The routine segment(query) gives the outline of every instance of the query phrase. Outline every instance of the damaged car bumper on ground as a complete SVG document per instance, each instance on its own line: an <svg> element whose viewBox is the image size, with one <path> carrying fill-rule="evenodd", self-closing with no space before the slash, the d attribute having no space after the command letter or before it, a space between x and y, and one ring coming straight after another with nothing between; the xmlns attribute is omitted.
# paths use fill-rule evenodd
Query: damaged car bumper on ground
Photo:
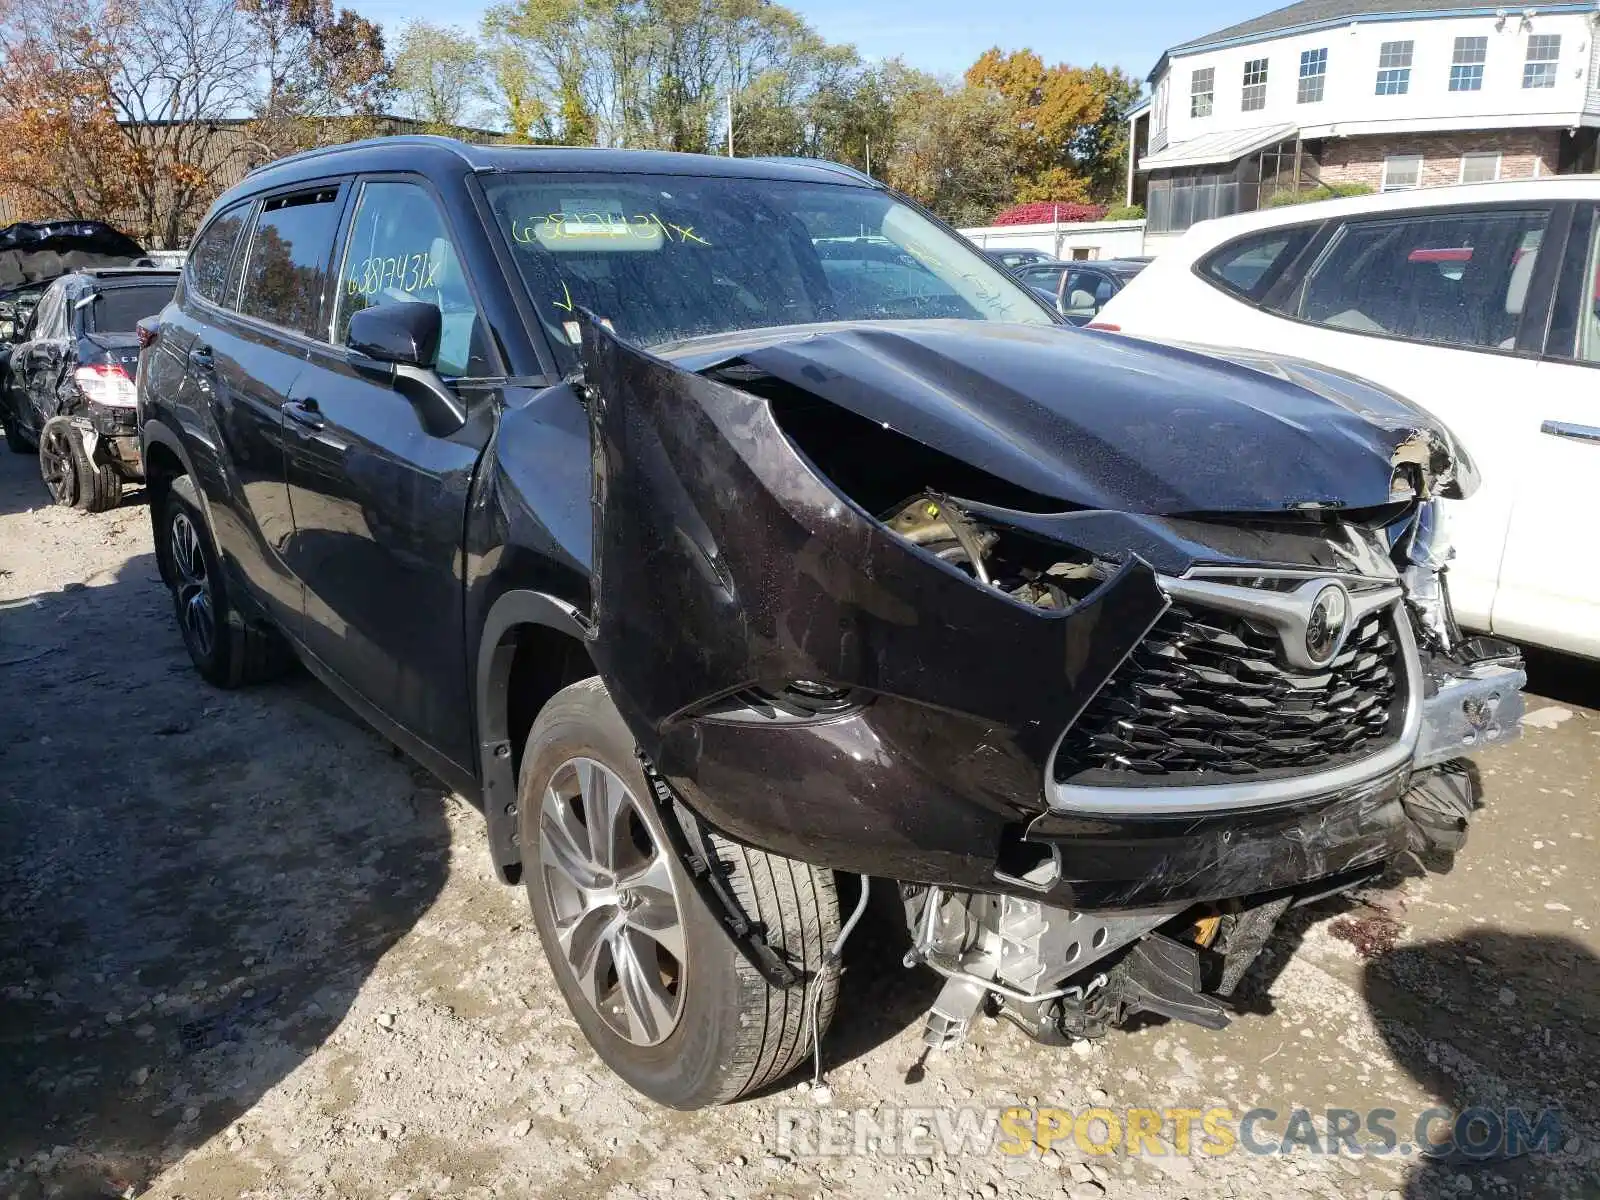
<svg viewBox="0 0 1600 1200"><path fill-rule="evenodd" d="M690 812L727 836L794 859L901 882L913 952L949 980L929 1022L930 1044L956 1040L986 1000L1046 1041L1095 1033L1141 1010L1220 1025L1222 1005L1288 906L1364 883L1399 854L1458 850L1477 797L1459 756L1516 736L1524 677L1516 648L1454 629L1431 506L1473 488L1471 463L1442 426L1396 397L1324 369L1016 327L923 321L725 335L643 353L589 324L584 343L595 460L594 655L638 745Z"/></svg>

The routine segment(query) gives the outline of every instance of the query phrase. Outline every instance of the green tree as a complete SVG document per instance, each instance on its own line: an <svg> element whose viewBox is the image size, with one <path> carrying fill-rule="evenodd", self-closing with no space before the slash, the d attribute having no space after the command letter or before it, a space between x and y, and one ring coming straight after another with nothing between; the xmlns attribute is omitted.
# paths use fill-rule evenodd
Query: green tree
<svg viewBox="0 0 1600 1200"><path fill-rule="evenodd" d="M895 137L886 170L887 181L952 223L960 225L981 224L1012 198L1013 113L1000 94L985 88L953 86L911 69L901 67L891 80L895 120Z"/></svg>
<svg viewBox="0 0 1600 1200"><path fill-rule="evenodd" d="M407 24L402 31L392 70L392 86L403 113L443 133L470 125L479 101L487 97L484 82L487 64L478 40L463 30L418 21Z"/></svg>

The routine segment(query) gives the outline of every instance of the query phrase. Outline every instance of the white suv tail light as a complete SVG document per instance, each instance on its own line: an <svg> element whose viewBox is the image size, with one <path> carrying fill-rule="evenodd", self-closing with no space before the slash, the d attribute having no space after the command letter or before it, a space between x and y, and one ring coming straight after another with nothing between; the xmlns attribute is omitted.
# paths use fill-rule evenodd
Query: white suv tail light
<svg viewBox="0 0 1600 1200"><path fill-rule="evenodd" d="M74 373L74 381L89 401L107 406L134 407L136 403L136 391L134 382L120 364L95 364L77 367Z"/></svg>

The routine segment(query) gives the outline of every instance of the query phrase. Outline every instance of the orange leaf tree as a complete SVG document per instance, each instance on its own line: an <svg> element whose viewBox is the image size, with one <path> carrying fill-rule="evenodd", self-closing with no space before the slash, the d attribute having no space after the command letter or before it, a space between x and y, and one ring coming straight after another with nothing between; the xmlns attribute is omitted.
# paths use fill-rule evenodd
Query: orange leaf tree
<svg viewBox="0 0 1600 1200"><path fill-rule="evenodd" d="M1015 197L1018 202L1046 201L1079 202L1101 201L1114 197L1126 160L1125 114L1139 95L1138 83L1119 70L1093 66L1085 69L1062 64L1046 67L1038 54L1026 49L1007 54L994 47L983 54L965 74L967 85L998 93L1011 112Z"/></svg>

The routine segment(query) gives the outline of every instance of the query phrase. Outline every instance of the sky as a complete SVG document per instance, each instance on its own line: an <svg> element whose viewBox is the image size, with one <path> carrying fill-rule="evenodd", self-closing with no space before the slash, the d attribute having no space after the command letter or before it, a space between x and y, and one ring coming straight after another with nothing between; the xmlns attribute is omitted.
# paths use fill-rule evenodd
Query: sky
<svg viewBox="0 0 1600 1200"><path fill-rule="evenodd" d="M1049 0L1044 4L1015 3L992 6L967 0L786 0L828 41L853 43L866 58L902 57L912 66L941 74L958 75L987 48L997 44L1007 50L1031 47L1049 63L1119 65L1142 81L1167 47L1279 7L1285 0ZM409 18L475 28L485 6L482 0L460 0L444 6L433 0L341 0L342 4L382 23L392 39Z"/></svg>

